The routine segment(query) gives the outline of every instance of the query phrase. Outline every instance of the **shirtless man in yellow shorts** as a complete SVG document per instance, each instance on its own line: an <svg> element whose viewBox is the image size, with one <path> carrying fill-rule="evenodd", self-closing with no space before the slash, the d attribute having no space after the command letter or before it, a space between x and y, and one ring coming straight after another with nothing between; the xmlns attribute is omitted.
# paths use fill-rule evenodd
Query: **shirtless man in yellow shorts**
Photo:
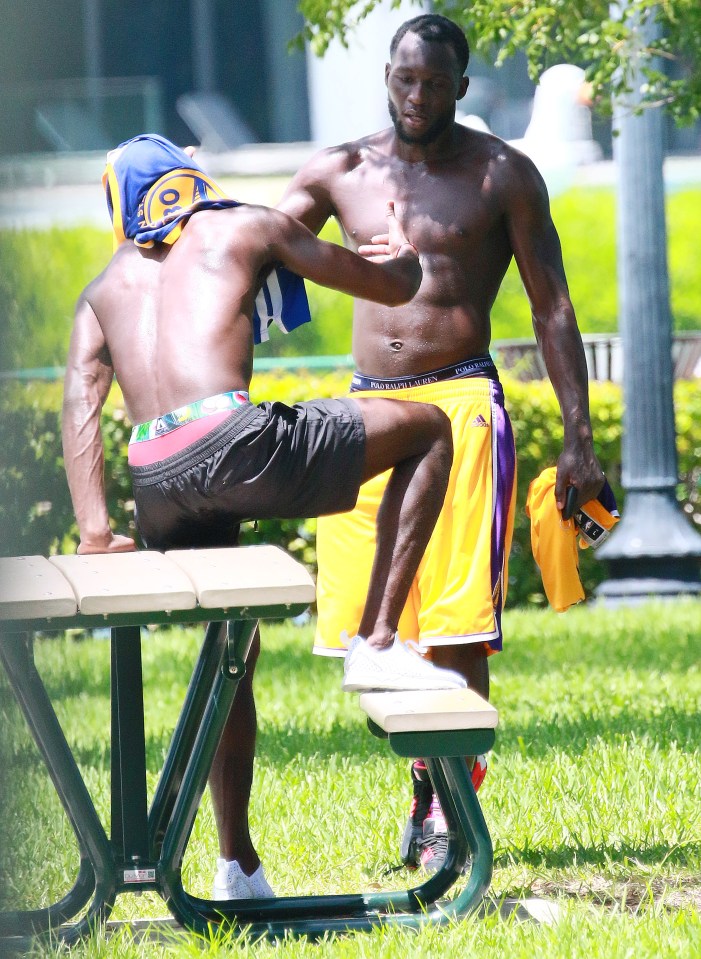
<svg viewBox="0 0 701 959"><path fill-rule="evenodd" d="M358 370L350 387L354 396L383 396L436 403L450 416L453 425L454 463L443 509L428 546L399 625L400 637L418 642L438 664L460 671L483 696L489 693L488 655L501 649L501 619L514 514L515 462L512 434L497 373L490 358L490 311L512 257L516 260L531 305L535 332L562 412L565 446L559 459L555 492L558 508L564 508L566 487L576 486L580 505L597 496L604 477L594 452L589 414L586 363L543 180L530 160L498 138L454 123L456 103L466 94L469 51L463 32L451 21L438 15L422 15L404 23L393 37L385 76L392 127L357 141L320 151L292 179L279 207L317 233L332 215L340 221L348 247L381 259L388 252L382 224L376 212L385 197L394 197L399 218L420 249L424 276L417 296L407 305L387 308L356 300L352 347ZM354 512L319 521L317 543L319 564L317 653L344 655L342 633L355 634L360 611L353 597L362 595L369 573L375 511L383 488L379 478L364 486ZM413 765L414 796L401 851L406 865L436 869L445 845L445 826L422 763ZM484 768L480 761L472 773L477 784Z"/></svg>

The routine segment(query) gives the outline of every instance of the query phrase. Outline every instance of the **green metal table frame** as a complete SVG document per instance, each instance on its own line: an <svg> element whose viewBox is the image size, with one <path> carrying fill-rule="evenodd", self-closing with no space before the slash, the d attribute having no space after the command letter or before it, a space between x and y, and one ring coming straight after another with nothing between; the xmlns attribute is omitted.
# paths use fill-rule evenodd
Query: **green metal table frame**
<svg viewBox="0 0 701 959"><path fill-rule="evenodd" d="M47 935L70 944L90 934L106 922L119 893L154 890L164 898L172 915L182 925L205 936L222 923L248 928L251 938L303 935L313 937L387 925L415 928L454 921L477 909L492 877L493 847L464 757L485 752L494 744L495 730L387 734L368 719L371 732L389 741L389 746L401 757L424 757L448 824L448 846L444 866L421 884L402 891L282 897L268 900L213 901L192 897L182 886L181 865L218 742L245 668L245 662L259 620L289 617L303 611L305 604L289 606L101 616L79 616L59 619L0 622L0 659L77 839L81 861L74 885L64 897L46 908L0 912L0 946L18 947L30 937ZM37 632L110 627L111 631L111 838L107 836L34 661L34 637ZM207 622L204 638L150 807L147 800L141 638L142 625ZM439 901L463 875L466 867L470 869L463 889L452 899Z"/></svg>

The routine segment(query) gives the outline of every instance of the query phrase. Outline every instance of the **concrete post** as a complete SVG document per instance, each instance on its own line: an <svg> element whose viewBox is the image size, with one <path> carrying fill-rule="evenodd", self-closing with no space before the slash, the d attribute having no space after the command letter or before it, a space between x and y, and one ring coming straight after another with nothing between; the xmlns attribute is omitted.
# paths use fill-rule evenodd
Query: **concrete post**
<svg viewBox="0 0 701 959"><path fill-rule="evenodd" d="M609 604L637 602L650 596L663 597L701 593L700 565L701 537L689 524L676 500L677 468L673 401L672 326L670 307L664 202L662 110L648 107L637 116L643 74L636 69L631 81L632 92L614 104L614 157L618 170L617 210L618 242L619 322L624 354L623 385L624 404L623 467L622 481L626 496L622 520L596 555L607 562L611 577L597 588L597 595ZM654 40L656 25L649 22L639 24L641 46Z"/></svg>

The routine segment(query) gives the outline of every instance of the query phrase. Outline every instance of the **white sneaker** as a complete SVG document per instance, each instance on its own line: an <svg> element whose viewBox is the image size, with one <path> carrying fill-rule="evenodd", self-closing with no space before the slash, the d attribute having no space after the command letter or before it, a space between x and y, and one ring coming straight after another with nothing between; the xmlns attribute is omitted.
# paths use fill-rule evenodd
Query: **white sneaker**
<svg viewBox="0 0 701 959"><path fill-rule="evenodd" d="M246 878L251 892L252 898L260 899L271 898L275 898L275 895L265 876L262 864L262 862L255 872Z"/></svg>
<svg viewBox="0 0 701 959"><path fill-rule="evenodd" d="M250 899L274 898L275 894L265 878L262 863L250 877L245 874L236 860L228 861L222 858L217 858L217 871L213 882L212 899L217 900Z"/></svg>
<svg viewBox="0 0 701 959"><path fill-rule="evenodd" d="M415 647L401 642L396 636L392 646L379 650L370 646L362 637L356 636L349 644L344 666L343 692L359 692L389 690L423 690L457 688L465 688L468 682L457 672L435 666L415 651Z"/></svg>

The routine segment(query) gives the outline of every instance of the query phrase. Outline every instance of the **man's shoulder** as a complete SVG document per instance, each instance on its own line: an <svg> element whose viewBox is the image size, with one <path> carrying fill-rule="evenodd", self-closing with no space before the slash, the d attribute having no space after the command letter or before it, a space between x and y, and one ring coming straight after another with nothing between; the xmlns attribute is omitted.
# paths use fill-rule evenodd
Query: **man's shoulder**
<svg viewBox="0 0 701 959"><path fill-rule="evenodd" d="M527 189L529 185L533 185L541 178L534 163L527 155L500 137L490 132L466 128L461 128L461 149L460 154L463 167L467 172L478 170L486 165L489 169L490 178L495 185L499 184L506 188Z"/></svg>
<svg viewBox="0 0 701 959"><path fill-rule="evenodd" d="M323 148L313 155L309 161L305 164L303 169L318 176L333 176L348 172L362 163L373 154L377 156L388 152L388 145L391 137L390 130L384 130L363 137Z"/></svg>
<svg viewBox="0 0 701 959"><path fill-rule="evenodd" d="M125 273L131 269L133 263L137 262L141 259L140 250L132 240L126 239L117 246L108 262L100 273L96 275L86 287L84 293L97 291L102 287L121 282Z"/></svg>
<svg viewBox="0 0 701 959"><path fill-rule="evenodd" d="M102 313L101 304L112 296L115 292L123 289L125 281L129 279L131 272L129 264L139 255L135 246L131 241L127 240L117 247L110 259L100 272L90 280L82 290L76 300L76 310L80 311L85 305L89 306L98 317Z"/></svg>
<svg viewBox="0 0 701 959"><path fill-rule="evenodd" d="M514 174L530 174L537 169L531 158L509 142L491 133L485 133L478 131L472 131L478 136L482 137L492 157L508 168Z"/></svg>
<svg viewBox="0 0 701 959"><path fill-rule="evenodd" d="M517 151L506 141L492 132L468 127L456 123L455 127L461 156L466 160L482 159L505 162L512 162Z"/></svg>
<svg viewBox="0 0 701 959"><path fill-rule="evenodd" d="M234 234L241 230L249 229L258 223L267 221L273 216L274 212L270 207L253 203L241 203L237 205L220 209L204 209L196 212L189 218L185 227L185 232L193 233L197 230L206 233L215 233L219 235Z"/></svg>

